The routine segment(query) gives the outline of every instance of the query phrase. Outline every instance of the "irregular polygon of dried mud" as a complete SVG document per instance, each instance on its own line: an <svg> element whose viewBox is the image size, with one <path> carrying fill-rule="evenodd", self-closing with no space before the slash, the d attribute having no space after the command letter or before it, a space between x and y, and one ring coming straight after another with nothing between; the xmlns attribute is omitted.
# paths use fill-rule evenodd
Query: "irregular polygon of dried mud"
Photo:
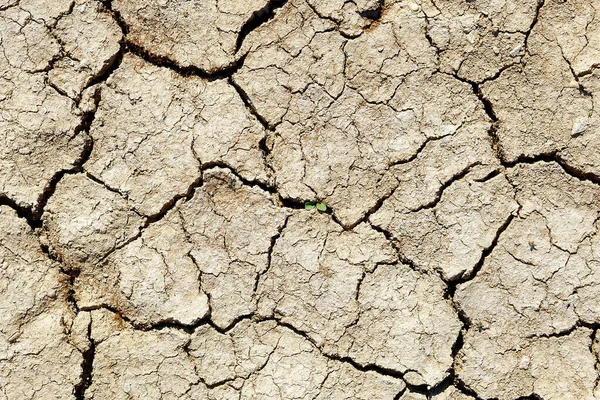
<svg viewBox="0 0 600 400"><path fill-rule="evenodd" d="M530 34L522 64L513 66L502 73L498 79L486 83L482 88L484 96L492 102L494 111L499 120L498 132L503 158L511 163L522 157L534 157L539 155L557 153L564 157L575 167L597 174L597 164L591 164L584 156L595 148L593 138L598 136L598 116L593 97L594 89L593 79L580 80L582 74L586 73L598 62L599 50L590 44L598 34L595 2L575 1L562 2L550 1L541 8L537 23Z"/></svg>
<svg viewBox="0 0 600 400"><path fill-rule="evenodd" d="M182 0L169 1L147 0L133 2L124 0L114 0L113 7L119 14L128 29L128 39L132 42L157 56L166 57L182 67L196 67L206 72L214 72L227 67L234 63L240 56L237 52L238 39L245 24L254 17L267 11L268 0L254 0L240 1L230 0L220 1L214 0L197 2Z"/></svg>
<svg viewBox="0 0 600 400"><path fill-rule="evenodd" d="M482 397L496 396L502 400L535 394L545 399L572 398L593 398L597 373L595 369L595 358L589 351L592 332L578 325L598 323L596 282L598 278L597 257L597 221L600 210L600 189L595 185L567 175L560 166L554 163L522 164L508 171L508 178L515 187L520 209L518 215L499 237L497 245L485 260L481 270L474 279L458 286L455 299L472 325L457 363L459 377ZM566 364L572 367L562 369L557 366Z"/></svg>
<svg viewBox="0 0 600 400"><path fill-rule="evenodd" d="M259 313L269 317L275 317L305 333L328 353L349 357L362 365L375 365L402 373L411 371L418 376L418 383L433 386L444 378L452 362L451 349L461 327L456 315L443 296L444 286L438 277L422 276L405 265L395 263L395 253L383 235L362 223L351 232L344 231L326 216L306 214L291 217L274 247L270 267L258 283Z"/></svg>
<svg viewBox="0 0 600 400"><path fill-rule="evenodd" d="M444 175L456 174L463 169L463 163L492 165L496 163L488 136L489 123L482 107L470 86L447 75L436 72L436 52L425 37L426 20L423 15L399 4L387 11L377 25L351 42L331 31L331 25L318 18L311 8L299 1L291 1L282 8L277 18L258 29L247 37L248 55L242 68L234 76L234 80L248 96L256 109L276 131L270 141L269 161L274 170L278 188L283 196L304 201L320 199L332 207L335 214L345 226L353 226L384 197L401 184L407 169L413 170L425 153L437 153L431 163L454 157L460 158L453 163L444 162L447 171L431 169L425 182L435 190L443 185ZM303 32L296 32L290 21L305 20Z"/></svg>
<svg viewBox="0 0 600 400"><path fill-rule="evenodd" d="M80 383L81 365L83 358L79 349L70 342L69 331L75 314L67 302L67 279L59 270L59 264L49 260L43 252L37 238L23 219L19 218L12 209L2 205L0 209L0 309L0 384L3 399L25 398L30 399L71 398L74 388Z"/></svg>
<svg viewBox="0 0 600 400"><path fill-rule="evenodd" d="M444 2L422 1L420 6L430 22L428 33L439 52L440 67L444 72L455 74L461 78L474 82L478 82L494 78L500 71L519 62L525 51L527 33L535 20L539 1L535 0L516 1L512 0L501 0L497 1L448 1Z"/></svg>
<svg viewBox="0 0 600 400"><path fill-rule="evenodd" d="M225 335L209 327L199 329L190 335L168 328L157 331L143 332L133 330L125 323L106 311L93 311L92 316L92 337L97 346L94 361L94 380L86 394L86 399L120 399L135 398L158 399L166 398L197 399L271 398L300 399L356 398L365 399L380 396L391 398L405 388L401 380L382 376L374 372L360 372L344 363L325 358L310 342L286 328L279 327L272 321L258 323L243 321Z"/></svg>
<svg viewBox="0 0 600 400"><path fill-rule="evenodd" d="M454 280L472 275L484 251L491 247L497 234L510 219L512 215L517 209L518 205L514 199L514 190L502 174L483 181L477 181L477 174L471 173L463 179L454 182L443 191L438 201L412 209L404 202L392 196L371 219L374 224L385 229L393 235L398 244L400 251L420 268L441 272L446 280Z"/></svg>
<svg viewBox="0 0 600 400"><path fill-rule="evenodd" d="M46 205L43 220L44 226L48 233L48 238L54 250L66 264L77 270L82 264L92 265L100 261L116 248L124 244L138 233L143 223L143 218L131 210L131 207L126 200L118 194L107 189L101 184L93 181L82 174L65 176L56 187L54 194Z"/></svg>
<svg viewBox="0 0 600 400"><path fill-rule="evenodd" d="M101 265L88 265L75 281L79 304L84 307L95 307L108 304L139 325L151 325L172 321L188 325L196 323L209 313L213 322L224 329L237 319L256 310L254 288L258 275L266 269L271 242L285 222L286 212L276 207L270 195L258 188L245 186L232 174L226 170L215 168L204 173L202 186L196 189L191 200L183 200L161 220L145 228L139 237L108 255Z"/></svg>
<svg viewBox="0 0 600 400"><path fill-rule="evenodd" d="M92 79L103 71L119 50L120 31L115 21L99 11L100 3L96 1L79 1L70 8L70 4L60 1L44 3L31 0L0 12L0 48L4 56L0 59L0 130L0 195L8 197L21 206L39 212L39 201L55 176L62 170L73 168L80 160L88 144L85 135L80 131L85 117L84 113L71 98L78 99L83 89Z"/></svg>
<svg viewBox="0 0 600 400"><path fill-rule="evenodd" d="M197 77L183 77L168 69L157 67L133 55L126 55L117 71L110 77L102 88L102 98L90 130L94 143L94 148L85 166L87 171L110 187L126 196L137 211L144 215L157 215L177 195L185 195L192 184L199 179L201 165L213 163L225 163L239 170L240 175L251 180L266 181L267 177L263 159L258 144L264 135L262 126L246 109L242 101L232 87L222 80L210 82Z"/></svg>

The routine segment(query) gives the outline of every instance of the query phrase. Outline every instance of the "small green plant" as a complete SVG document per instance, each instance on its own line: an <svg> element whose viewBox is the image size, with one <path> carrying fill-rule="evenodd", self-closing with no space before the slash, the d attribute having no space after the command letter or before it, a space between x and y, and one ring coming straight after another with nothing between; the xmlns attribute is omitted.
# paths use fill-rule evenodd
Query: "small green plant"
<svg viewBox="0 0 600 400"><path fill-rule="evenodd" d="M315 208L320 212L324 212L327 211L327 207L324 203L318 202L306 202L305 205L305 209L307 210L311 210Z"/></svg>

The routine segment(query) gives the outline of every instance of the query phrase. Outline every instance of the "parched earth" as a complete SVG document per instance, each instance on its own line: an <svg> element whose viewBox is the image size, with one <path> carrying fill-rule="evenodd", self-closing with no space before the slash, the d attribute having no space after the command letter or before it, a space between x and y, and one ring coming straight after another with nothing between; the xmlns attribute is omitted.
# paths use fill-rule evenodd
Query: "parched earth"
<svg viewBox="0 0 600 400"><path fill-rule="evenodd" d="M308 399L319 400L514 400L600 400L600 83L600 0L0 0L0 400L159 400ZM326 212L304 209L310 201L326 204Z"/></svg>

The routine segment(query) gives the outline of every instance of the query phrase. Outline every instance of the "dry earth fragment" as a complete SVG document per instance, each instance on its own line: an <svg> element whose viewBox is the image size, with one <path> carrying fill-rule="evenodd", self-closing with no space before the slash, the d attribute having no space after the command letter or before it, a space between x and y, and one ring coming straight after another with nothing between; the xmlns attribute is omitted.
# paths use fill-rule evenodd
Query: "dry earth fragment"
<svg viewBox="0 0 600 400"><path fill-rule="evenodd" d="M119 43L121 32L115 21L102 11L98 1L78 1L74 3L60 0L54 1L24 0L17 5L0 11L0 85L0 196L6 196L22 207L32 209L34 213L40 214L40 200L58 172L71 169L79 164L90 143L82 129L85 117L85 110L79 109L76 102L85 86L104 71L112 62L120 48Z"/></svg>
<svg viewBox="0 0 600 400"><path fill-rule="evenodd" d="M345 334L336 345L336 352L346 355L362 365L375 365L398 372L409 372L404 376L408 383L414 385L435 386L447 376L452 362L452 349L462 325L450 303L444 297L445 284L435 276L421 274L402 264L396 265L381 265L371 274L366 275L362 283L358 299L360 305L359 316L356 322L347 328Z"/></svg>
<svg viewBox="0 0 600 400"><path fill-rule="evenodd" d="M270 152L268 159L275 173L277 188L284 197L303 201L321 199L330 206L344 226L355 226L383 198L387 196L399 185L407 170L414 169L413 160L422 158L420 152L432 145L439 151L432 163L451 158L456 159L454 163L444 162L445 171L437 172L427 168L431 178L425 181L435 191L443 185L443 176L455 168L454 174L475 163L489 165L497 164L487 132L489 128L488 118L470 85L436 71L436 51L426 39L426 16L396 4L385 12L378 24L354 40L345 39L332 30L332 24L319 18L305 2L298 0L288 2L273 19L250 34L245 42L248 53L242 68L232 77L247 95L256 109L275 130L268 140ZM303 21L301 32L292 21ZM446 138L445 144L435 146L433 142Z"/></svg>
<svg viewBox="0 0 600 400"><path fill-rule="evenodd" d="M48 238L54 250L67 265L74 269L79 269L81 264L93 265L101 260L116 248L124 244L138 233L143 223L143 218L131 210L127 200L118 194L107 189L102 185L93 181L82 174L64 176L57 186L54 194L46 205L43 217L44 226L48 233Z"/></svg>
<svg viewBox="0 0 600 400"><path fill-rule="evenodd" d="M31 400L62 399L75 399L74 394L75 388L80 382L82 355L76 347L70 343L69 330L75 314L67 302L67 277L60 272L58 263L49 260L43 252L37 238L24 219L18 217L13 210L5 206L0 206L0 311L0 384L0 398L8 400L15 399Z"/></svg>
<svg viewBox="0 0 600 400"><path fill-rule="evenodd" d="M58 21L53 32L61 44L62 50L67 55L57 62L49 73L49 81L72 98L80 98L81 91L92 82L93 78L101 75L112 65L120 50L120 43L122 35L121 29L111 15L106 12L99 1L89 0L78 0L73 3L71 12Z"/></svg>
<svg viewBox="0 0 600 400"><path fill-rule="evenodd" d="M453 183L445 189L436 203L413 209L406 207L406 203L396 200L395 196L384 204L382 208L371 217L371 221L392 234L402 254L413 262L420 268L441 272L445 280L454 280L470 276L481 258L483 252L491 246L499 230L510 220L511 216L517 209L518 205L514 199L514 190L502 173L485 181L476 180L477 175L473 173Z"/></svg>
<svg viewBox="0 0 600 400"><path fill-rule="evenodd" d="M242 321L227 333L220 333L209 327L200 328L190 335L170 328L146 332L136 331L109 311L92 311L92 337L96 344L93 382L86 394L86 399L92 400L137 398L154 399L204 399L225 400L242 398L247 399L314 399L348 398L365 399L382 396L391 399L406 387L401 380L383 376L375 372L361 372L344 363L326 358L309 341L286 328L279 327L274 321L258 322Z"/></svg>
<svg viewBox="0 0 600 400"><path fill-rule="evenodd" d="M483 398L513 399L530 396L534 394L543 399L556 400L595 399L594 391L597 374L595 368L596 358L590 351L591 341L591 331L582 327L569 335L529 340L525 339L515 340L510 343L500 343L483 332L469 332L465 338L466 342L460 359L457 363L461 371L461 378Z"/></svg>
<svg viewBox="0 0 600 400"><path fill-rule="evenodd" d="M241 56L237 51L238 39L244 26L248 20L267 11L269 4L268 0L248 0L244 1L228 0L191 1L183 0L162 1L158 0L144 0L140 1L114 0L113 6L128 28L127 40L158 56L172 60L181 67L196 67L207 73L212 73L231 66Z"/></svg>
<svg viewBox="0 0 600 400"><path fill-rule="evenodd" d="M596 381L595 358L590 349L592 331L578 326L585 324L597 324L600 320L597 310L597 283L600 273L598 266L598 231L597 220L600 214L600 189L597 185L569 176L557 163L521 164L508 171L508 178L515 187L520 209L518 215L499 237L497 245L485 260L481 270L474 279L459 286L454 299L471 324L457 362L458 377L483 398L511 399L522 396L536 395L546 399L593 399Z"/></svg>
<svg viewBox="0 0 600 400"><path fill-rule="evenodd" d="M30 14L31 18L44 24L49 27L53 27L56 26L57 22L68 14L73 4L73 0L19 0L15 2L18 7L24 11Z"/></svg>
<svg viewBox="0 0 600 400"><path fill-rule="evenodd" d="M12 199L22 207L37 208L37 202L48 183L58 171L72 167L76 162L84 147L84 139L77 129L82 119L82 114L71 99L60 94L46 82L47 71L51 66L51 60L60 53L59 43L54 39L45 25L32 19L28 13L16 7L0 12L0 51L3 55L0 59L0 194Z"/></svg>
<svg viewBox="0 0 600 400"><path fill-rule="evenodd" d="M455 74L461 78L474 82L479 82L493 78L502 70L519 62L526 50L525 41L529 30L537 16L538 0L437 1L427 0L421 2L420 6L427 17L429 22L428 33L439 53L440 69L445 72Z"/></svg>
<svg viewBox="0 0 600 400"><path fill-rule="evenodd" d="M240 180L227 170L216 168L204 172L202 186L196 189L192 198L186 201L182 200L162 219L148 226L138 238L111 253L100 266L88 265L76 280L78 302L81 307L92 308L106 304L118 310L137 325L151 325L172 321L187 325L196 323L210 313L211 320L218 326L226 328L239 318L255 311L254 287L259 274L266 270L272 238L277 236L286 219L286 211L276 207L269 194L256 187L244 186Z"/></svg>
<svg viewBox="0 0 600 400"><path fill-rule="evenodd" d="M568 146L558 153L565 163L581 173L597 177L600 176L600 160L599 156L600 152L600 134L600 105L597 100L600 95L600 70L591 67L592 72L579 78L580 87L591 99L591 108L588 112L586 117L574 121L570 130L571 137ZM595 61L600 64L600 56ZM596 31L600 31L599 27Z"/></svg>
<svg viewBox="0 0 600 400"><path fill-rule="evenodd" d="M184 77L167 68L156 67L138 57L128 54L124 58L118 70L110 77L102 88L102 98L90 130L94 143L93 151L85 166L86 171L102 181L109 187L120 192L128 198L138 212L147 216L157 215L175 198L186 194L191 186L199 179L201 164L224 163L239 170L240 175L249 180L267 181L266 169L258 144L264 136L263 127L247 110L235 90L223 80L210 82L194 76Z"/></svg>
<svg viewBox="0 0 600 400"><path fill-rule="evenodd" d="M598 173L597 166L586 159L586 155L597 152L596 141L598 125L598 115L593 96L597 86L592 83L586 88L580 79L600 61L600 49L594 39L598 34L598 1L549 1L541 8L537 23L533 28L527 42L527 51L520 65L516 65L503 72L498 79L485 83L482 87L483 95L492 102L494 112L499 120L497 135L499 139L502 156L505 161L514 162L520 158L551 154L558 154L575 167L593 173Z"/></svg>
<svg viewBox="0 0 600 400"><path fill-rule="evenodd" d="M259 312L268 317L274 317L305 333L327 353L350 358L362 366L374 365L400 373L413 371L405 376L412 384L433 386L444 379L452 362L451 348L458 335L461 325L452 307L444 298L444 285L437 277L419 274L405 265L395 263L395 252L383 235L363 223L350 232L344 231L325 215L303 212L291 217L273 249L271 267L258 284Z"/></svg>
<svg viewBox="0 0 600 400"><path fill-rule="evenodd" d="M259 299L259 312L265 316L276 316L282 321L293 325L298 329L306 333L319 345L329 347L339 341L346 328L356 320L359 314L358 291L365 274L370 273L381 263L394 263L396 257L395 252L382 234L375 231L365 224L361 224L351 232L345 231L327 215L304 211L291 216L272 250L270 269L260 278L257 288L257 295Z"/></svg>

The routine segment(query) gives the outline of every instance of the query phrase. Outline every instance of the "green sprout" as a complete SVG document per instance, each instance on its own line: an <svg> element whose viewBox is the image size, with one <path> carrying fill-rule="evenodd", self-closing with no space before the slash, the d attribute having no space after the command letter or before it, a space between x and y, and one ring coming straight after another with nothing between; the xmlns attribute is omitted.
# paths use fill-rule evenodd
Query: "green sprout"
<svg viewBox="0 0 600 400"><path fill-rule="evenodd" d="M323 212L327 211L327 207L324 203L318 202L306 202L305 205L305 209L308 210L313 210L315 207L319 212Z"/></svg>

